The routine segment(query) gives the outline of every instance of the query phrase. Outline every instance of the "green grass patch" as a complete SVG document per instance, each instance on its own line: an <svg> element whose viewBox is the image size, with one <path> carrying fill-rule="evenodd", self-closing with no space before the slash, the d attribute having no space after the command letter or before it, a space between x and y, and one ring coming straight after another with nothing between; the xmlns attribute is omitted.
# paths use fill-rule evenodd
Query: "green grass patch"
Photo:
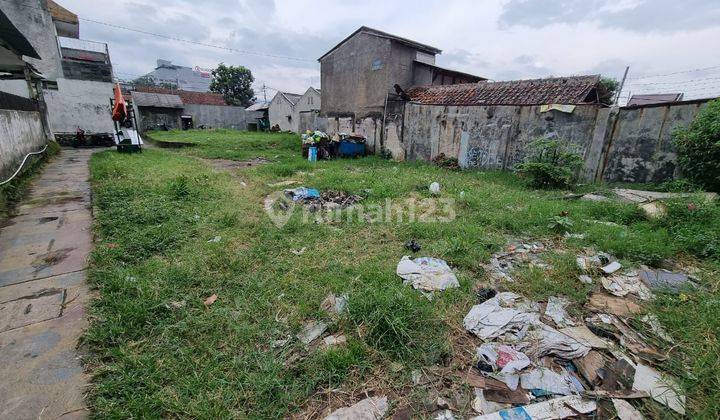
<svg viewBox="0 0 720 420"><path fill-rule="evenodd" d="M487 280L481 266L511 239L558 239L550 220L562 214L572 222L571 230L587 237L566 242L564 252L548 251L544 257L553 267L547 272L529 269L518 273L518 281L508 287L536 300L563 294L581 304L590 289L578 281L574 257L584 246L611 253L628 265L656 264L666 259L699 260L705 267L718 260L720 213L716 204L704 204L692 199L671 203L667 219L650 221L631 204L563 200L566 192L531 190L512 173L448 170L417 162L398 163L374 157L309 163L300 157L300 137L288 134L244 133L225 129L153 133L160 139L197 143L196 147L172 150L146 150L141 154L98 153L90 159L98 241L92 255L90 280L101 292L91 307L93 321L85 339L92 350L95 376L89 399L97 417L234 417L277 418L301 412L307 399L327 388L344 388L357 393L370 378L398 390L411 385L408 373L394 374L392 366L418 367L447 362L456 350L453 343L463 316L474 302L472 287ZM656 303L660 317L686 351L671 362L688 392L690 413L713 418L720 414L717 361L707 359L718 347L715 301L720 300L717 287L703 275L704 289L681 302L665 296ZM341 190L364 197L362 204L368 208L431 198L427 188L433 180L441 184L439 199L455 200L450 208L455 217L445 222L408 221L409 213L373 224L360 216L321 224L305 223L297 213L278 229L262 210L264 197L283 188L267 185L289 180L322 190ZM461 287L427 300L395 276L396 264L407 252L402 243L415 238L422 246L421 254L445 259L455 268ZM307 353L297 340L273 349L273 341L295 336L308 320L326 320L330 331L347 335L347 346ZM230 173L217 170L196 157L244 160L260 156L272 162ZM349 295L348 311L337 319L320 310L321 300L330 292ZM215 293L219 299L207 308L202 300ZM449 209L420 209L423 214L436 215ZM691 362L683 377L680 367L688 364L688 356L701 360ZM701 364L703 354L712 368ZM290 251L306 248L300 256Z"/></svg>

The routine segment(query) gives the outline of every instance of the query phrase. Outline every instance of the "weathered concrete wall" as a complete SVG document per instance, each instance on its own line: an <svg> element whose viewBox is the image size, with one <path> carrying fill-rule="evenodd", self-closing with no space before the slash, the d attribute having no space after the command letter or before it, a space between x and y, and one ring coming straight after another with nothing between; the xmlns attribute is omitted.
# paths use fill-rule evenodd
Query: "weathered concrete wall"
<svg viewBox="0 0 720 420"><path fill-rule="evenodd" d="M456 157L463 168L511 169L524 160L528 143L537 138L556 138L566 140L575 152L583 156L584 166L580 174L583 179L591 181L597 180L631 182L661 182L678 176L675 150L671 141L671 133L676 127L689 125L707 101L689 101L668 105L613 109L594 106L577 106L572 114L557 111L541 112L539 106L439 106L407 103L401 125L396 119L386 118L384 143L395 159L430 160L441 153L449 157Z"/></svg>
<svg viewBox="0 0 720 420"><path fill-rule="evenodd" d="M611 126L612 132L604 144L605 158L599 173L599 178L608 181L633 182L661 182L679 176L676 164L676 152L671 140L671 134L675 127L687 127L706 105L707 101L686 101L688 102L662 106L648 106L637 108L620 108Z"/></svg>
<svg viewBox="0 0 720 420"><path fill-rule="evenodd" d="M527 107L505 106L430 106L409 103L406 107L401 149L394 145L391 149L393 156L399 155L411 160L430 160L442 153L449 157L456 157L462 166L468 168L499 169L510 169L523 160L527 144L533 140L542 137L563 138L573 145L574 150L584 156L588 153L597 114L598 108L590 106L578 106L572 114L555 111L541 113L539 106Z"/></svg>
<svg viewBox="0 0 720 420"><path fill-rule="evenodd" d="M34 111L22 111L16 110L0 109L0 179L6 179L15 171L26 154L32 152L40 150L48 141L43 129L40 112Z"/></svg>
<svg viewBox="0 0 720 420"><path fill-rule="evenodd" d="M140 127L141 132L158 129L161 125L165 124L168 129L181 129L182 127L180 118L182 114L182 109L146 107L136 107L136 118Z"/></svg>
<svg viewBox="0 0 720 420"><path fill-rule="evenodd" d="M284 98L278 92L270 103L268 112L270 124L271 127L278 125L281 131L289 131L298 132L298 119L295 113L293 105Z"/></svg>
<svg viewBox="0 0 720 420"><path fill-rule="evenodd" d="M381 38L363 33L359 33L350 39L330 54L321 60L321 78L322 94L321 115L328 116L355 115L360 117L370 113L381 113L387 90L392 87L388 80L388 76L390 69L389 62L391 55L391 43L389 39Z"/></svg>
<svg viewBox="0 0 720 420"><path fill-rule="evenodd" d="M83 80L74 80L61 78L57 80L59 90L44 90L43 94L48 107L48 116L51 131L55 133L75 133L79 127L89 133L113 133L110 106L110 99L113 94L113 87L112 83Z"/></svg>
<svg viewBox="0 0 720 420"><path fill-rule="evenodd" d="M261 114L250 111L246 111L243 107L214 105L194 104L185 104L182 115L192 115L194 127L198 127L204 125L214 128L231 128L239 130L247 130L247 122L254 122Z"/></svg>

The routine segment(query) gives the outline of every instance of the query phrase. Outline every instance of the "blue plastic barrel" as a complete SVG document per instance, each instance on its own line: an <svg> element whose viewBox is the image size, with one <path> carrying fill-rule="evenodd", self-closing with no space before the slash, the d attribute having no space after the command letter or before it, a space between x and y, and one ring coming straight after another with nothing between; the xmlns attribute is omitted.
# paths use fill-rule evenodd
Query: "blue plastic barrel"
<svg viewBox="0 0 720 420"><path fill-rule="evenodd" d="M316 162L317 160L317 147L313 146L312 146L308 148L308 161L311 162Z"/></svg>

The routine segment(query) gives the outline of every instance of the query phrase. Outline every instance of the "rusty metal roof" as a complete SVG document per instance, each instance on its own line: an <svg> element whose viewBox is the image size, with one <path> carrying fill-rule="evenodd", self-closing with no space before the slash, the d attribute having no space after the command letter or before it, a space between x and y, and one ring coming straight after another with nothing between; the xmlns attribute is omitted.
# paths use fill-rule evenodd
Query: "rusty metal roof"
<svg viewBox="0 0 720 420"><path fill-rule="evenodd" d="M359 33L364 33L383 38L390 39L409 46L418 50L432 54L439 54L442 52L440 49L405 38L365 26L362 26L337 44L319 58L318 61L320 61L325 57L330 54L347 41Z"/></svg>
<svg viewBox="0 0 720 420"><path fill-rule="evenodd" d="M132 90L140 92L170 94L179 96L184 104L215 105L227 106L226 102L221 94L212 92L200 92L175 89L169 89L152 86L137 86Z"/></svg>
<svg viewBox="0 0 720 420"><path fill-rule="evenodd" d="M683 93L666 93L662 94L640 94L632 95L628 102L626 106L631 106L646 105L663 103L676 102L682 100L683 96Z"/></svg>
<svg viewBox="0 0 720 420"><path fill-rule="evenodd" d="M179 95L155 93L132 91L131 94L134 104L140 107L172 108L185 108Z"/></svg>
<svg viewBox="0 0 720 420"><path fill-rule="evenodd" d="M413 101L425 104L446 105L537 105L557 103L562 104L575 104L598 103L596 95L590 95L600 82L600 75L559 77L539 79L493 82L485 82L438 86L413 87L407 91Z"/></svg>

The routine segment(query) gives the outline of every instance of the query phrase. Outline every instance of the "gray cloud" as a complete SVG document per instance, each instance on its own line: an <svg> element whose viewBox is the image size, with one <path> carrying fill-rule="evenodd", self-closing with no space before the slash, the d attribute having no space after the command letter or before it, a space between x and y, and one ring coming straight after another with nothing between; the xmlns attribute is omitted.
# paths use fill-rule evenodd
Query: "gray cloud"
<svg viewBox="0 0 720 420"><path fill-rule="evenodd" d="M538 28L556 24L582 25L584 23L593 22L603 27L639 32L666 32L685 31L720 26L720 2L713 0L645 0L623 7L615 1L607 0L588 0L584 1L564 0L550 2L543 0L510 0L504 7L499 19L500 27L523 26Z"/></svg>

